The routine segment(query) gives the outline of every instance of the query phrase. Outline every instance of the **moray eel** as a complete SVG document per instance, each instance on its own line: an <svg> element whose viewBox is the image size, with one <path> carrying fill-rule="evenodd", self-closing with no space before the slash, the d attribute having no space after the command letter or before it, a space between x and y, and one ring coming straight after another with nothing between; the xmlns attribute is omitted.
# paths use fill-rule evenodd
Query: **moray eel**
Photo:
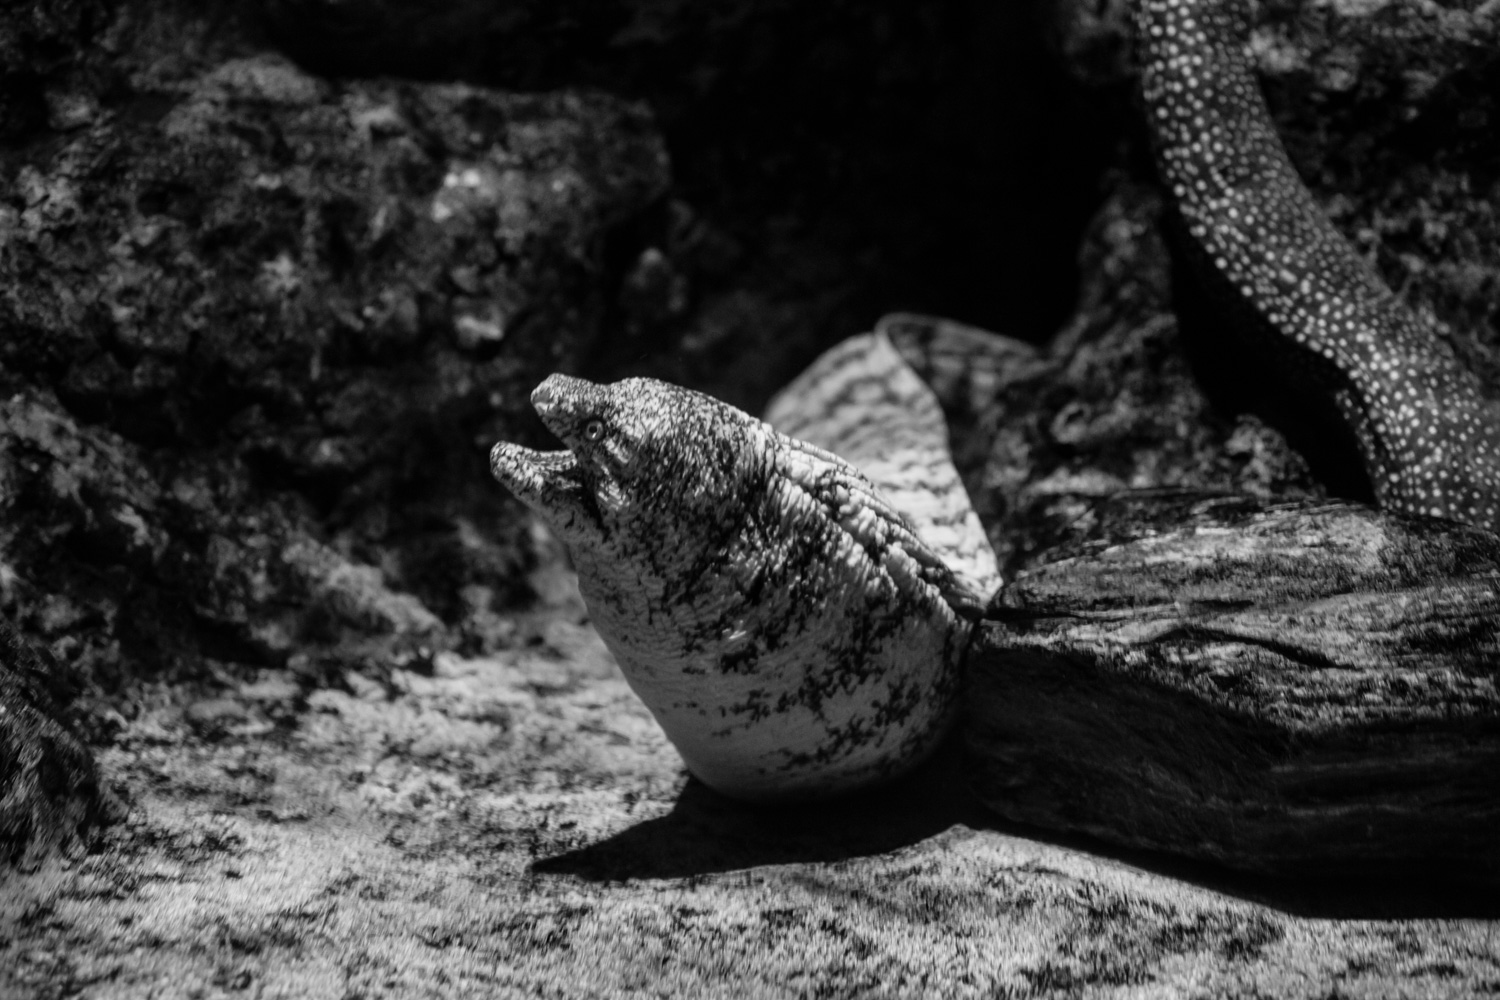
<svg viewBox="0 0 1500 1000"><path fill-rule="evenodd" d="M1210 289L1228 293L1272 344L1296 347L1285 360L1310 372L1331 394L1338 412L1354 433L1376 501L1384 508L1500 529L1500 406L1438 336L1390 291L1323 214L1294 170L1277 135L1245 53L1250 20L1244 0L1134 0L1144 99L1160 176L1169 191L1199 274Z"/></svg>
<svg viewBox="0 0 1500 1000"><path fill-rule="evenodd" d="M501 442L490 453L493 474L547 523L571 555L591 618L631 683L697 778L725 794L751 800L810 798L878 782L916 766L935 747L955 715L962 662L984 599L1000 584L996 561L949 458L940 407L882 331L832 349L770 405L768 416L784 431L706 396L648 378L603 385L554 374L531 397L539 416L567 449L548 453ZM1244 9L1236 0L1137 0L1145 95L1161 165L1187 234L1214 277L1238 295L1276 344L1293 344L1329 384L1342 416L1354 426L1379 500L1389 508L1494 526L1497 519L1500 420L1474 378L1394 297L1323 218L1283 153L1242 52Z"/></svg>
<svg viewBox="0 0 1500 1000"><path fill-rule="evenodd" d="M939 741L954 714L960 663L981 598L851 464L710 397L648 378L603 385L554 374L536 388L531 401L544 422L569 450L546 453L502 442L491 451L492 473L547 523L571 555L593 623L693 774L722 793L748 800L808 798L852 789L897 775L921 762Z"/></svg>

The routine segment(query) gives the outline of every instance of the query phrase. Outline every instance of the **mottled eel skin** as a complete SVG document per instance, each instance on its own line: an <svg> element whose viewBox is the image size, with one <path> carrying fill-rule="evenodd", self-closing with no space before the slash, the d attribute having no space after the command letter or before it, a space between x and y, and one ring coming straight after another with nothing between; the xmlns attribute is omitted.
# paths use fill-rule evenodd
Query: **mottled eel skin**
<svg viewBox="0 0 1500 1000"><path fill-rule="evenodd" d="M1194 257L1208 284L1235 294L1265 333L1298 350L1287 362L1315 371L1355 435L1377 503L1386 508L1500 529L1500 403L1485 395L1476 376L1385 285L1325 217L1294 170L1277 135L1245 53L1249 22L1245 0L1134 0L1144 99L1160 174L1171 195Z"/></svg>
<svg viewBox="0 0 1500 1000"><path fill-rule="evenodd" d="M811 798L882 781L917 765L933 749L954 715L960 664L981 600L855 467L828 452L777 432L767 424L710 397L651 379L630 379L606 385L554 374L536 388L532 405L569 450L545 453L503 442L490 453L493 474L546 521L571 554L594 625L614 653L626 677L698 778L727 795L752 800Z"/></svg>

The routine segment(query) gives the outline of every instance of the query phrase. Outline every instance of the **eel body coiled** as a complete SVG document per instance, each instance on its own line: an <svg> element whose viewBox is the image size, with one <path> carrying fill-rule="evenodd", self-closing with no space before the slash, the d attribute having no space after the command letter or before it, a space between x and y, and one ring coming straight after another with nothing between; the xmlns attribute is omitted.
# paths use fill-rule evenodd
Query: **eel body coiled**
<svg viewBox="0 0 1500 1000"><path fill-rule="evenodd" d="M892 777L920 763L936 745L954 715L960 663L972 628L956 609L978 608L976 596L853 465L709 397L652 379L628 379L608 386L556 374L539 385L531 401L544 422L569 448L545 453L502 442L490 453L493 474L547 523L571 555L593 623L693 774L722 793L749 800L805 798L853 789Z"/></svg>
<svg viewBox="0 0 1500 1000"><path fill-rule="evenodd" d="M1134 0L1143 96L1159 170L1205 283L1237 299L1236 308L1251 315L1261 342L1291 364L1313 373L1355 437L1376 502L1389 509L1500 529L1500 405L1436 333L1400 301L1327 219L1295 171L1279 138L1246 56L1249 16L1245 0Z"/></svg>

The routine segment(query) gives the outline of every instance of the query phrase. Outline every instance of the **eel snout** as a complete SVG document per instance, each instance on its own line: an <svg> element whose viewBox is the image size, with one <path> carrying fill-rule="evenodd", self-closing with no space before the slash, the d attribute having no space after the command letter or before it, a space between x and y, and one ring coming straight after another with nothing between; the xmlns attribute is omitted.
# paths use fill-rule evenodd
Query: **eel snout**
<svg viewBox="0 0 1500 1000"><path fill-rule="evenodd" d="M570 450L542 451L507 442L499 442L490 451L490 467L493 476L561 535L574 534L595 521L589 488L576 455ZM538 386L531 396L532 404L547 427L567 444L573 445L578 426L589 419L588 391L599 388L583 380L554 374Z"/></svg>
<svg viewBox="0 0 1500 1000"><path fill-rule="evenodd" d="M549 376L536 387L530 397L532 405L546 427L571 449L577 451L585 436L588 425L603 413L608 403L607 387L578 378L559 374Z"/></svg>
<svg viewBox="0 0 1500 1000"><path fill-rule="evenodd" d="M574 453L579 425L587 423L597 406L596 396L600 387L581 379L555 374L548 377L533 390L529 400L546 427L565 444L565 450L541 451L506 442L497 443L490 452L490 465L493 476L525 503L542 513L546 513L546 501L554 492L575 490L582 487L578 456Z"/></svg>

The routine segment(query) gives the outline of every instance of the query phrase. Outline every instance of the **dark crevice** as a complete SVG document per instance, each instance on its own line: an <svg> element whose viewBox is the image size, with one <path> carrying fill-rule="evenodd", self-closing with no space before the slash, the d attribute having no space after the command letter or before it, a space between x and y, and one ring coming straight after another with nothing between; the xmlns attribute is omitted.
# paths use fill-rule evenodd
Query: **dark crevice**
<svg viewBox="0 0 1500 1000"><path fill-rule="evenodd" d="M736 283L756 261L781 263L778 281L847 286L847 295L820 337L832 343L865 327L883 312L905 309L942 314L1032 340L1049 337L1074 305L1077 239L1101 195L1100 175L1119 138L1118 100L1068 79L1043 38L1042 5L967 2L804 5L770 2L733 13L671 12L618 4L565 4L544 14L529 6L449 5L440 15L417 3L330 3L317 0L280 0L265 6L273 35L286 51L317 73L350 76L393 74L421 79L457 79L504 88L596 87L649 102L669 144L678 196L747 249ZM669 376L678 322L650 337L607 344L607 368L642 361ZM649 243L614 248L622 269ZM705 276L694 289L710 295L721 282ZM820 257L816 274L804 269L809 251ZM803 362L827 344L803 345Z"/></svg>

